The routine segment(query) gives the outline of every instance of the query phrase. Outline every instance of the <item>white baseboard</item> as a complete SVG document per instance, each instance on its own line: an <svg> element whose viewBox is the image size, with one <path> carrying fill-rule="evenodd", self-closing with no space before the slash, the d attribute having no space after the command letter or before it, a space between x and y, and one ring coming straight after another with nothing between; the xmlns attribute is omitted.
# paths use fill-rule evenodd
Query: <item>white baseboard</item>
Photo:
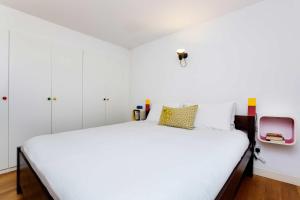
<svg viewBox="0 0 300 200"><path fill-rule="evenodd" d="M12 167L14 168L9 168L4 170L0 170L0 175L3 174L11 172L16 170L16 167Z"/></svg>
<svg viewBox="0 0 300 200"><path fill-rule="evenodd" d="M277 180L283 182L284 182L295 185L300 186L300 178L296 177L289 176L285 175L272 171L264 169L258 168L254 168L254 174L260 176L261 176L272 179Z"/></svg>

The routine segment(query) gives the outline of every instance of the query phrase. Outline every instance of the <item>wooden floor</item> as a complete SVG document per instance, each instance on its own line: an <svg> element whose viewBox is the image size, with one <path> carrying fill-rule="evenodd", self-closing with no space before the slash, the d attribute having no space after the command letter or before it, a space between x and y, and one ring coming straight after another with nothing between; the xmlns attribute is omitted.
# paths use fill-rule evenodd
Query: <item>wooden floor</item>
<svg viewBox="0 0 300 200"><path fill-rule="evenodd" d="M252 177L254 178L245 178L242 184L235 200L300 200L300 187L295 186L290 184L280 182L257 176ZM3 175L0 175L0 200L22 200L21 196L16 195L15 188L16 183L15 178L16 174L14 172Z"/></svg>
<svg viewBox="0 0 300 200"><path fill-rule="evenodd" d="M10 172L12 173L3 174L5 175L0 175L0 200L22 200L22 197L17 195L15 191L16 191L16 173L14 172Z"/></svg>
<svg viewBox="0 0 300 200"><path fill-rule="evenodd" d="M254 176L253 178L246 177L243 181L240 188L235 200L300 200L300 187L266 178L258 176Z"/></svg>

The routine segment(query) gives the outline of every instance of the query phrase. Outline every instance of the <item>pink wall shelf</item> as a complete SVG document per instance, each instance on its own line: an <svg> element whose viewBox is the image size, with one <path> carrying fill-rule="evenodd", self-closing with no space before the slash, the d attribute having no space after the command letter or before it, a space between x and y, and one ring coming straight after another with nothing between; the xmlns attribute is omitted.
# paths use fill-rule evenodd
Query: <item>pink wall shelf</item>
<svg viewBox="0 0 300 200"><path fill-rule="evenodd" d="M261 142L277 144L286 145L294 145L296 141L295 134L295 123L293 118L287 117L264 116L263 116L259 118L258 137L258 138ZM272 141L267 140L266 137L268 133L275 133L283 135L284 141L280 142Z"/></svg>

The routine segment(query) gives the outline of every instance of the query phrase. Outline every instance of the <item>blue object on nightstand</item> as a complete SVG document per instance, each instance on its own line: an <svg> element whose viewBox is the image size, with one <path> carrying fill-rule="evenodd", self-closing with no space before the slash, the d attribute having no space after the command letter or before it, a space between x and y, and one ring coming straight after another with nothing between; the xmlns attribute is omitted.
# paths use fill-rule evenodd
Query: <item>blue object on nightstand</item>
<svg viewBox="0 0 300 200"><path fill-rule="evenodd" d="M139 109L143 109L143 106L141 105L139 105L135 108Z"/></svg>

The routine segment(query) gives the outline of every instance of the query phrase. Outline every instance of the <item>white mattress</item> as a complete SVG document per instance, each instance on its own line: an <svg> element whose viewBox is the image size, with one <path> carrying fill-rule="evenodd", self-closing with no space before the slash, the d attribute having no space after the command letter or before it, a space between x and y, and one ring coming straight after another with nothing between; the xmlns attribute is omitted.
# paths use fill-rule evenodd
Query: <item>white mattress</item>
<svg viewBox="0 0 300 200"><path fill-rule="evenodd" d="M23 146L23 150L26 156L54 199L67 200L94 200L98 199L105 200L210 200L215 198L227 180L234 168L240 160L248 146L249 142L245 133L238 131L222 131L207 129L186 130L160 126L150 122L131 122L127 123L57 134L35 137L26 142Z"/></svg>

